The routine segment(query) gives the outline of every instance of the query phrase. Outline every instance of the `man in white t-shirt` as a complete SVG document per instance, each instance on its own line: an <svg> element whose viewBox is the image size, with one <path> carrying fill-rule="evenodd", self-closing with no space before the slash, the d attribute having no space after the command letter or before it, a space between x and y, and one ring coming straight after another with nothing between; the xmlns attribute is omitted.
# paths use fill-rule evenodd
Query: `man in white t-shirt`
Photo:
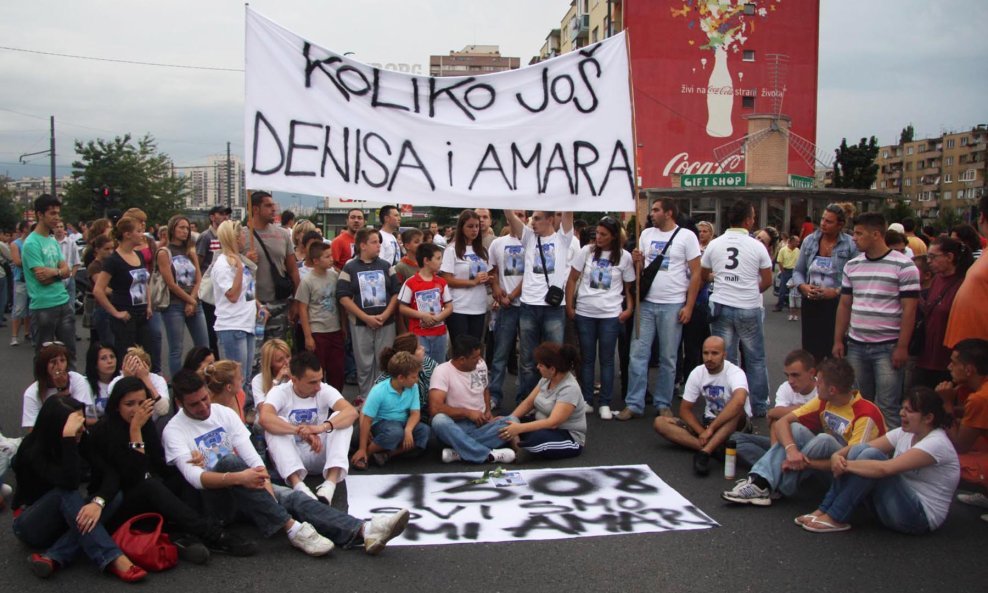
<svg viewBox="0 0 988 593"><path fill-rule="evenodd" d="M675 383L677 359L683 326L690 321L701 282L699 241L694 233L676 225L677 205L671 198L663 198L653 203L651 209L652 227L643 230L632 256L639 270L644 270L664 253L659 269L647 294L641 294L639 309L640 330L630 346L629 380L625 400L625 408L616 416L620 421L643 415L648 381L649 363L655 339L659 341L659 370L657 380L651 391L658 414L669 419L673 417L671 408Z"/></svg>
<svg viewBox="0 0 988 593"><path fill-rule="evenodd" d="M504 210L513 235L520 237L524 248L525 264L520 300L519 343L519 370L518 397L527 397L537 384L539 376L535 369L534 350L542 342L552 342L563 343L565 323L565 298L555 307L544 301L551 286L563 292L569 273L569 268L566 264L570 245L573 239L573 212L562 212L559 231L554 228L555 213L547 211L534 211L531 217L531 229L511 211Z"/></svg>
<svg viewBox="0 0 988 593"><path fill-rule="evenodd" d="M775 433L772 429L772 424L817 396L816 375L816 364L813 355L805 350L794 350L784 358L784 373L787 379L777 388L775 406L768 411L769 427L770 436L748 434L737 432L731 438L735 441L738 458L752 466L763 456L775 442Z"/></svg>
<svg viewBox="0 0 988 593"><path fill-rule="evenodd" d="M714 280L714 290L710 297L711 334L725 338L728 360L738 365L738 346L744 349L745 369L750 385L751 406L756 417L765 417L768 406L768 379L765 355L763 318L764 314L762 293L772 285L772 261L764 245L749 234L755 223L755 209L749 202L740 199L730 207L727 214L729 228L724 234L710 242L703 254L701 264L704 282Z"/></svg>
<svg viewBox="0 0 988 593"><path fill-rule="evenodd" d="M445 238L444 234L445 228L440 226L437 222L433 221L430 224L430 231L432 234L432 242L437 245L443 248L447 247L448 243Z"/></svg>
<svg viewBox="0 0 988 593"><path fill-rule="evenodd" d="M399 244L395 235L399 230L401 219L399 209L394 205L386 205L381 208L379 212L381 240L381 246L379 257L389 263L392 267L398 263L402 257Z"/></svg>
<svg viewBox="0 0 988 593"><path fill-rule="evenodd" d="M379 515L365 522L291 489L272 486L265 465L250 442L250 433L234 411L222 405L210 403L210 395L201 378L193 371L182 369L173 378L174 398L181 408L164 429L162 439L166 462L176 467L190 485L200 492L208 514L226 524L239 514L250 518L266 538L284 529L292 545L313 556L322 556L332 551L336 545L346 548L362 545L367 554L378 554L388 541L403 531L409 519L408 509L402 509L391 515Z"/></svg>
<svg viewBox="0 0 988 593"><path fill-rule="evenodd" d="M694 450L693 469L698 476L708 476L710 455L724 445L730 436L738 430L750 430L751 407L748 401L748 383L744 372L735 365L725 360L725 342L721 337L711 336L704 341L702 353L703 363L691 372L684 387L683 400L679 409L679 418L660 416L655 419L654 428L659 435L678 445ZM706 400L702 423L698 421L692 411L693 405L701 396Z"/></svg>
<svg viewBox="0 0 988 593"><path fill-rule="evenodd" d="M503 386L509 359L514 349L519 329L522 280L525 269L525 253L520 234L516 236L512 233L495 239L488 250L489 262L492 267L490 274L493 279L491 285L493 297L497 304L497 313L494 332L494 348L490 374L490 389L491 399L499 404L503 398ZM526 225L528 219L526 211L520 210L513 213ZM516 402L520 402L525 397L519 390L516 394Z"/></svg>
<svg viewBox="0 0 988 593"><path fill-rule="evenodd" d="M497 435L507 423L507 418L494 418L491 413L487 368L482 358L480 341L474 336L464 334L457 337L453 344L451 360L436 367L432 373L429 395L429 409L432 414L432 429L438 439L448 447L442 451L442 460L446 463L461 460L471 463L495 462L500 463L512 463L516 456L511 448L502 448L506 442Z"/></svg>
<svg viewBox="0 0 988 593"><path fill-rule="evenodd" d="M303 351L292 357L290 365L291 380L271 389L259 407L259 421L264 431L269 454L278 471L288 485L314 499L318 498L331 505L336 485L345 479L349 467L348 454L354 423L358 417L356 410L336 389L322 382L323 372L318 358L313 352ZM309 471L321 473L325 480L313 494L304 481Z"/></svg>

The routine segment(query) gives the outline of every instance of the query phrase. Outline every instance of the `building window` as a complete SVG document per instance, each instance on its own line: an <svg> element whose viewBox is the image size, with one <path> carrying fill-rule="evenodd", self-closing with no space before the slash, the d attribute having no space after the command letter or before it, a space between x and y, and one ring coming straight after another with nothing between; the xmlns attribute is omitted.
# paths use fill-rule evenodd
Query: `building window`
<svg viewBox="0 0 988 593"><path fill-rule="evenodd" d="M883 151L883 157L884 159L888 159L889 157L889 151L887 150L885 151Z"/></svg>
<svg viewBox="0 0 988 593"><path fill-rule="evenodd" d="M755 50L743 50L743 61L748 62L755 62Z"/></svg>
<svg viewBox="0 0 988 593"><path fill-rule="evenodd" d="M911 146L907 148L907 155L913 155L914 153L914 147Z"/></svg>
<svg viewBox="0 0 988 593"><path fill-rule="evenodd" d="M952 166L954 163L954 157L952 156L947 156L945 160L945 165L948 166Z"/></svg>
<svg viewBox="0 0 988 593"><path fill-rule="evenodd" d="M968 169L960 176L959 180L967 182L971 181L975 181L976 177L976 170L972 168L973 169Z"/></svg>
<svg viewBox="0 0 988 593"><path fill-rule="evenodd" d="M755 103L755 97L749 96L743 96L742 99L742 107L746 109L754 109Z"/></svg>
<svg viewBox="0 0 988 593"><path fill-rule="evenodd" d="M599 27L594 27L592 31L591 32L591 43L595 43L598 41L599 37Z"/></svg>
<svg viewBox="0 0 988 593"><path fill-rule="evenodd" d="M905 186L907 187L911 187L912 183L912 178L906 178L905 181Z"/></svg>
<svg viewBox="0 0 988 593"><path fill-rule="evenodd" d="M964 199L965 195L965 191L963 190L959 190L957 193L957 199L960 200Z"/></svg>
<svg viewBox="0 0 988 593"><path fill-rule="evenodd" d="M744 6L744 14L747 15L753 15L755 14L756 6L754 3L746 3Z"/></svg>
<svg viewBox="0 0 988 593"><path fill-rule="evenodd" d="M950 191L945 191L943 195L944 199L947 200L951 200L952 198L952 192Z"/></svg>
<svg viewBox="0 0 988 593"><path fill-rule="evenodd" d="M968 144L968 137L964 136L965 137L961 137L961 146L967 146Z"/></svg>
<svg viewBox="0 0 988 593"><path fill-rule="evenodd" d="M955 146L955 139L948 139L947 142L947 148L949 149L953 149Z"/></svg>
<svg viewBox="0 0 988 593"><path fill-rule="evenodd" d="M945 173L944 176L944 183L952 183L952 174L950 173Z"/></svg>

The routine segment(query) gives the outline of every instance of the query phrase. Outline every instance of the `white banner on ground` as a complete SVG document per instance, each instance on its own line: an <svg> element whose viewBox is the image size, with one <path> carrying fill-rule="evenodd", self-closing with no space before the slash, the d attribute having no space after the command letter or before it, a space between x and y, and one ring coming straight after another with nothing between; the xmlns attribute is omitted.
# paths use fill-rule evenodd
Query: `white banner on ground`
<svg viewBox="0 0 988 593"><path fill-rule="evenodd" d="M374 513L392 512L402 507L411 509L412 519L404 534L389 545L428 545L485 542L523 541L702 529L719 525L665 483L646 465L603 467L520 470L495 483L473 484L483 474L482 470L460 473L392 475L349 475L346 480L350 515L367 519Z"/></svg>
<svg viewBox="0 0 988 593"><path fill-rule="evenodd" d="M246 181L249 188L319 195L340 195L368 201L440 206L595 211L632 211L635 148L633 143L628 60L624 34L527 68L482 76L440 77L417 76L375 68L313 44L247 8L246 19L246 68L245 129Z"/></svg>

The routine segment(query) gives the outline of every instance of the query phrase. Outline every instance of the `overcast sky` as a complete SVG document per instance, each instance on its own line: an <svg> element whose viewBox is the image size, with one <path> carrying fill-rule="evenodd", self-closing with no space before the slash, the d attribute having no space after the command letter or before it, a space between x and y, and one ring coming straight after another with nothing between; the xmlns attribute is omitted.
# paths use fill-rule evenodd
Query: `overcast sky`
<svg viewBox="0 0 988 593"><path fill-rule="evenodd" d="M817 145L830 151L845 136L851 141L875 134L883 145L897 142L900 129L912 121L919 138L988 122L988 38L983 31L988 19L988 2L952 0L822 0ZM243 154L243 72L164 68L40 55L0 49L0 172L15 176L48 176L47 157L35 157L30 166L17 166L18 155L48 149L48 115L55 114L59 175L67 173L74 158L73 140L150 132L178 165L202 164L208 154L224 153L229 140L235 154ZM254 0L251 7L311 41L340 52L352 51L363 62L419 64L428 73L428 55L444 53L471 44L500 44L502 55L521 56L523 65L537 52L550 28L558 26L570 0ZM0 46L125 60L235 69L243 68L244 3L227 0L172 0L154 3L122 0L34 0L30 2L4 2L0 12Z"/></svg>

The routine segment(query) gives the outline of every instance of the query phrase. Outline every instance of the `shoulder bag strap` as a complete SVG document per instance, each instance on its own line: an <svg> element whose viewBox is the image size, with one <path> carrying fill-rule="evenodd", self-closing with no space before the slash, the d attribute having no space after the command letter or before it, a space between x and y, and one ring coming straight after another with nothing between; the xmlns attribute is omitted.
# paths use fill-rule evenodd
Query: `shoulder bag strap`
<svg viewBox="0 0 988 593"><path fill-rule="evenodd" d="M278 271L277 267L273 262L267 249L263 241L259 235L256 231L256 229L252 229L253 233L265 254L265 256L269 263L270 269L271 267L272 276L283 277L283 275ZM286 273L287 276L287 270Z"/></svg>
<svg viewBox="0 0 988 593"><path fill-rule="evenodd" d="M547 266L542 247L541 239L541 235L537 235L537 248L543 267L543 273L546 280L547 286L551 286L551 282L548 275L547 270Z"/></svg>

